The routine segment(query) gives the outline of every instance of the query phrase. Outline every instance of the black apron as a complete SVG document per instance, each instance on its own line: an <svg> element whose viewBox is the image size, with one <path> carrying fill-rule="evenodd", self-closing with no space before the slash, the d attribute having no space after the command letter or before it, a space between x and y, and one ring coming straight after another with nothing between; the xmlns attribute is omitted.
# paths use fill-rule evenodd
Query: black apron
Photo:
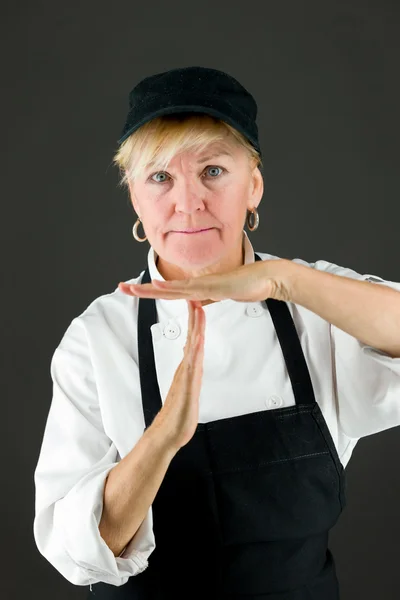
<svg viewBox="0 0 400 600"><path fill-rule="evenodd" d="M149 557L147 570L129 578L125 585L115 586L101 582L92 585L90 600L251 600L339 600L339 588L333 556L328 547L328 535L345 506L345 473L329 430L315 397L307 365L287 303L269 298L265 301L274 324L293 389L296 405L256 412L198 424L194 436L173 458L152 505L156 547ZM138 313L138 349L141 389L146 428L150 425L162 406L156 372L150 326L157 322L155 299L140 298ZM151 282L147 268L141 283Z"/></svg>

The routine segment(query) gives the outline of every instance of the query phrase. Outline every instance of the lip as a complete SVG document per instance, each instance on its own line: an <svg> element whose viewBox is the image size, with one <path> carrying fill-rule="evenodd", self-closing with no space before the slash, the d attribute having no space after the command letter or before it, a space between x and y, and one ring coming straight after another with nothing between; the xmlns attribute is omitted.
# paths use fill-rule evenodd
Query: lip
<svg viewBox="0 0 400 600"><path fill-rule="evenodd" d="M178 233L191 234L205 232L210 230L214 228L205 228L203 229L197 229L179 230L174 231L172 232Z"/></svg>

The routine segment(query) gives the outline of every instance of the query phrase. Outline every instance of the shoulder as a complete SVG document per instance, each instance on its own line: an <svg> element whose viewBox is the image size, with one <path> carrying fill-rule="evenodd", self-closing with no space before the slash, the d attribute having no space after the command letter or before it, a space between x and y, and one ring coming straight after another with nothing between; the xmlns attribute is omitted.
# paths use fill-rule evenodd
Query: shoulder
<svg viewBox="0 0 400 600"><path fill-rule="evenodd" d="M117 339L128 348L132 342L132 336L136 337L137 307L138 299L123 293L117 286L114 290L103 294L93 299L82 312L73 318L62 336L59 347L70 347L77 344L84 346L95 354L101 345L103 349ZM127 283L132 284L138 283L144 274L144 269L137 277L123 280Z"/></svg>

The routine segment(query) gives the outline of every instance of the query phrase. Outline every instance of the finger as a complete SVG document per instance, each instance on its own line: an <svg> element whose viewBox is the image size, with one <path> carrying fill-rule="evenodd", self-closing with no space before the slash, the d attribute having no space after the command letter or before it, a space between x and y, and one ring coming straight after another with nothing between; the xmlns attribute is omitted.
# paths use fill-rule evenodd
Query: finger
<svg viewBox="0 0 400 600"><path fill-rule="evenodd" d="M192 306L193 316L193 326L190 335L190 359L193 361L197 353L199 338L199 318L200 320L199 308Z"/></svg>
<svg viewBox="0 0 400 600"><path fill-rule="evenodd" d="M204 332L205 314L202 308L197 308L194 312L198 313L197 318L196 336L195 345L195 355L196 361L201 368L202 364L202 358L204 354Z"/></svg>
<svg viewBox="0 0 400 600"><path fill-rule="evenodd" d="M126 283L122 282L118 284L118 287L120 291L128 295L131 295L131 292L128 285Z"/></svg>
<svg viewBox="0 0 400 600"><path fill-rule="evenodd" d="M188 292L182 292L179 290L161 290L157 289L151 284L142 284L135 286L129 286L127 293L135 297L151 298L160 299L178 299L183 298L187 300L191 298L191 294Z"/></svg>
<svg viewBox="0 0 400 600"><path fill-rule="evenodd" d="M201 326L200 321L201 317L200 310L197 306L193 308L194 316L194 325L192 335L192 354L194 357L197 353L199 346L199 335L201 331Z"/></svg>
<svg viewBox="0 0 400 600"><path fill-rule="evenodd" d="M194 300L187 300L188 308L188 330L185 348L185 352L187 352L191 357L198 346L199 335L204 329L205 316L200 301Z"/></svg>
<svg viewBox="0 0 400 600"><path fill-rule="evenodd" d="M189 350L193 347L193 340L195 336L196 322L196 312L192 301L187 299L188 307L188 328L186 346Z"/></svg>
<svg viewBox="0 0 400 600"><path fill-rule="evenodd" d="M202 335L204 334L205 320L205 313L200 301L194 301L194 302L196 306L195 311L197 318L196 322L197 324L197 333L201 333Z"/></svg>
<svg viewBox="0 0 400 600"><path fill-rule="evenodd" d="M197 348L198 337L201 332L202 326L202 308L200 303L194 300L193 305L193 328L192 332L193 346Z"/></svg>
<svg viewBox="0 0 400 600"><path fill-rule="evenodd" d="M199 337L203 338L204 341L205 319L205 314L203 309L201 305L200 306L195 308L196 318L196 335L197 341L199 341Z"/></svg>
<svg viewBox="0 0 400 600"><path fill-rule="evenodd" d="M192 330L193 330L194 322L194 311L192 302L189 300L187 301L188 307L188 335L189 337Z"/></svg>

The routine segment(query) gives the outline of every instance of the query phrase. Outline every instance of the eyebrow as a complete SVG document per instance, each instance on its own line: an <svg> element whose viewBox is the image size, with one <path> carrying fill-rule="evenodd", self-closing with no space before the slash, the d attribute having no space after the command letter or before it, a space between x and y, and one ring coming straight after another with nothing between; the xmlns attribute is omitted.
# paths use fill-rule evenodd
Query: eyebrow
<svg viewBox="0 0 400 600"><path fill-rule="evenodd" d="M230 157L233 158L233 155L227 151L215 151L215 152L204 157L199 158L197 162L198 164L204 162L205 162L213 158L225 155Z"/></svg>
<svg viewBox="0 0 400 600"><path fill-rule="evenodd" d="M206 156L201 157L197 160L197 164L199 164L207 161L213 158L221 156L225 156L225 155L233 159L234 157L231 153L226 150L221 150L219 151L217 150L212 153ZM152 169L154 165L154 161L151 161L145 168L146 171Z"/></svg>

